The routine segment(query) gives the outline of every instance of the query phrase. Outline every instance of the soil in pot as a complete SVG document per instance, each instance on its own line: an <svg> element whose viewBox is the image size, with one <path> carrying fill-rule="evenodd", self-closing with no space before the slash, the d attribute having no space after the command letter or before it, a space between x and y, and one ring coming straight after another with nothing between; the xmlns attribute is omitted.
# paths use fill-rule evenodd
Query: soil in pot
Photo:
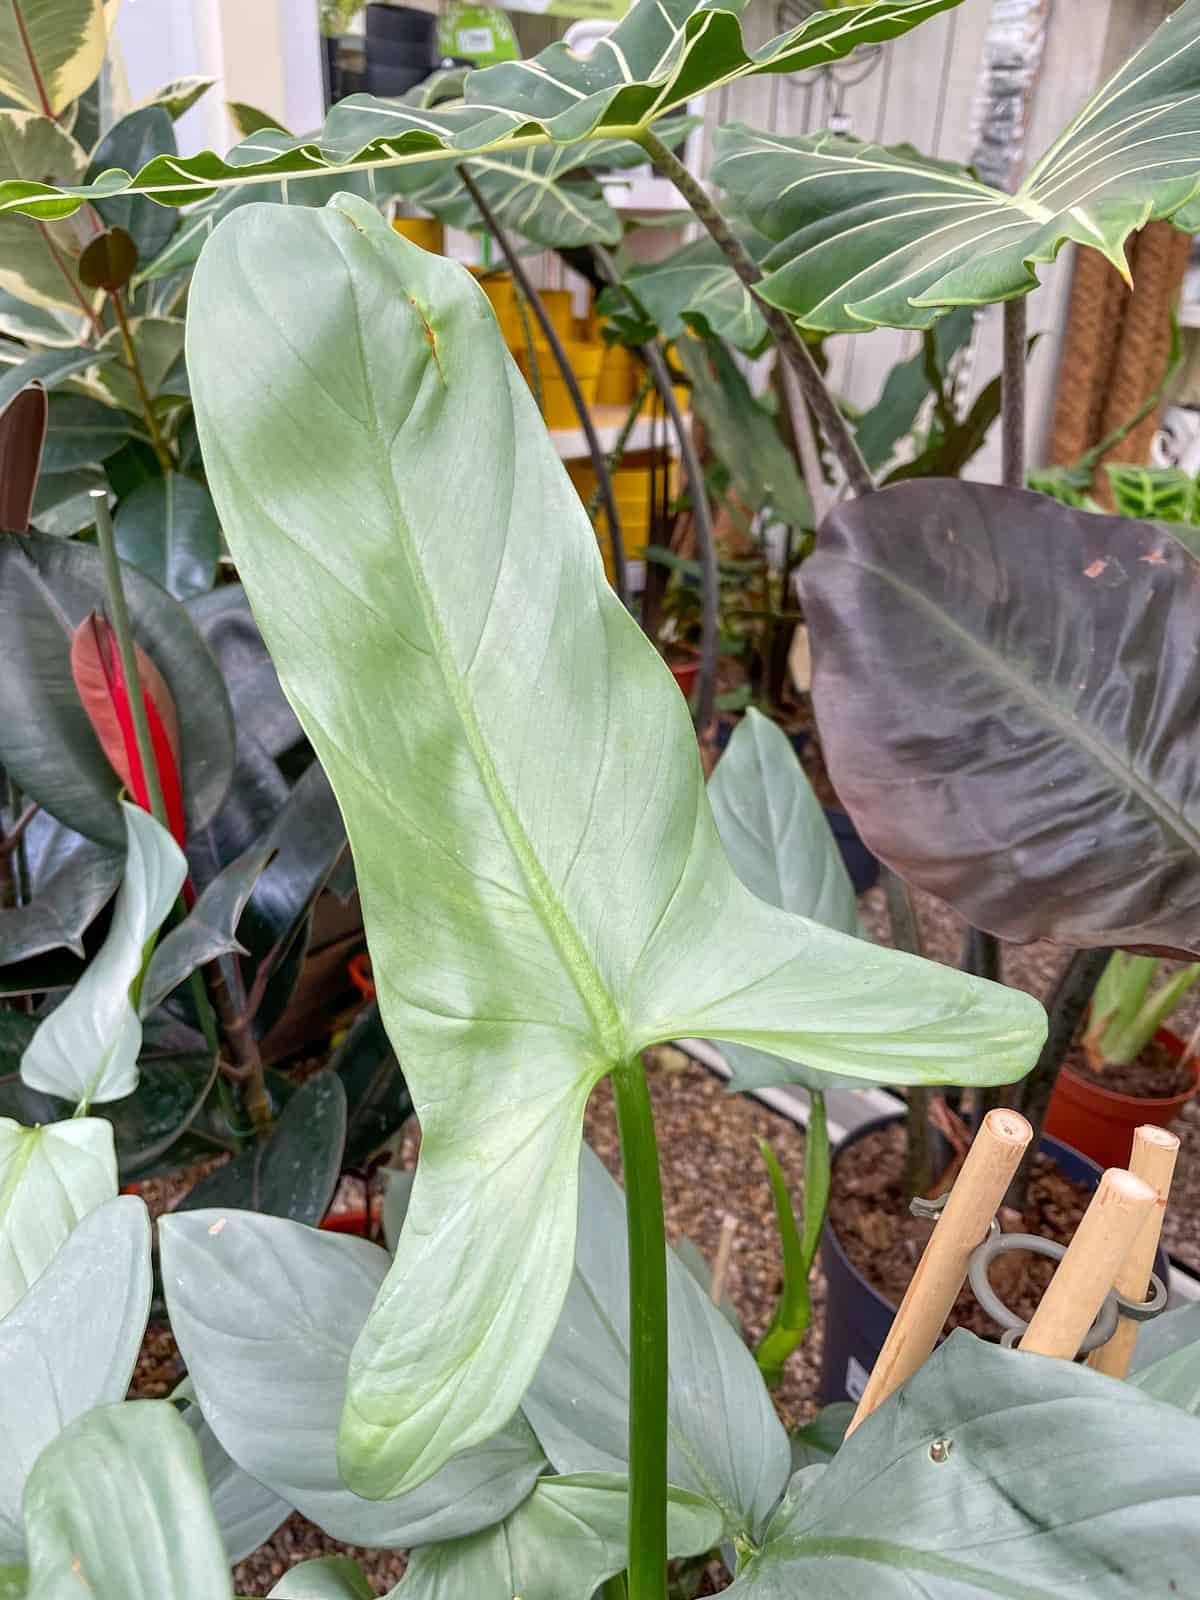
<svg viewBox="0 0 1200 1600"><path fill-rule="evenodd" d="M1129 1064L1109 1063L1099 1072L1091 1065L1080 1043L1073 1046L1065 1063L1076 1076L1097 1087L1119 1094L1145 1099L1169 1099L1190 1091L1194 1081L1193 1070L1158 1040L1154 1040Z"/></svg>
<svg viewBox="0 0 1200 1600"><path fill-rule="evenodd" d="M930 1236L931 1223L909 1214L903 1185L904 1125L899 1123L864 1136L839 1155L834 1167L829 1221L852 1265L894 1306L899 1304ZM1064 1177L1049 1157L1038 1155L1020 1230L1068 1243L1091 1198L1091 1190ZM1045 1258L1016 1253L998 1259L991 1272L992 1282L1010 1308L1022 1318L1030 1319L1052 1276L1055 1263ZM965 1328L985 1339L998 1342L999 1330L983 1312L968 1288L964 1288L948 1321L949 1328Z"/></svg>

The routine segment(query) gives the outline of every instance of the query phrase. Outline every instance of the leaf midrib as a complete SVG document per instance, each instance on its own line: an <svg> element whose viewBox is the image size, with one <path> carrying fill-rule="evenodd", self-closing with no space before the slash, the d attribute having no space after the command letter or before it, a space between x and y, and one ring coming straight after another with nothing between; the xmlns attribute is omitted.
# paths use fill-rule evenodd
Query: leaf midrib
<svg viewBox="0 0 1200 1600"><path fill-rule="evenodd" d="M624 1059L625 1032L615 1003L568 914L560 902L496 768L454 657L395 489L389 448L379 423L365 355L354 268L341 251L346 262L355 308L354 327L371 443L379 458L385 497L428 633L433 656L487 795L527 885L531 903L589 1015L603 1059L614 1064ZM436 360L436 330L429 325L430 349ZM413 314L423 321L426 314L413 301ZM339 211L338 215L361 234L354 221ZM439 379L445 384L439 363Z"/></svg>
<svg viewBox="0 0 1200 1600"><path fill-rule="evenodd" d="M997 678L1042 715L1068 742L1076 745L1103 770L1130 789L1168 833L1178 838L1194 855L1200 855L1200 832L1190 826L1178 812L1164 809L1155 790L1140 778L1131 765L1122 765L1104 741L1092 735L1088 724L1064 711L1054 700L1041 692L1032 680L1019 676L991 646L984 643L916 587L857 555L842 557L849 564L876 577L934 620Z"/></svg>

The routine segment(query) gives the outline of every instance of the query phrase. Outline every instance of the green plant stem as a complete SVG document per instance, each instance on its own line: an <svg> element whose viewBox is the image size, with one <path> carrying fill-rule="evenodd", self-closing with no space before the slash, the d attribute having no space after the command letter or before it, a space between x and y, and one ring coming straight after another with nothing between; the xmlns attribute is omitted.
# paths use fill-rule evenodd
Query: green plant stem
<svg viewBox="0 0 1200 1600"><path fill-rule="evenodd" d="M614 492L606 461L592 417L564 347L541 300L529 279L517 252L465 164L460 164L458 171L483 221L500 248L516 282L537 319L541 331L554 357L577 414L603 501L613 559L614 587L623 604L628 605L629 597L626 557Z"/></svg>
<svg viewBox="0 0 1200 1600"><path fill-rule="evenodd" d="M612 1083L619 1131L626 1201L629 1278L629 1347L630 1355L628 1600L666 1600L667 1432L668 1369L666 1249L662 1197L653 1115L643 1065L637 1057L612 1072Z"/></svg>
<svg viewBox="0 0 1200 1600"><path fill-rule="evenodd" d="M927 1193L933 1182L932 1155L929 1133L929 1090L915 1083L906 1089L906 1131L903 1182L905 1193L909 1199ZM894 947L909 954L921 956L924 948L910 887L891 869L884 864L881 874L889 915Z"/></svg>
<svg viewBox="0 0 1200 1600"><path fill-rule="evenodd" d="M1104 950L1081 950L1075 952L1063 970L1048 1008L1049 1022L1047 1038L1035 1067L1025 1082L1020 1110L1033 1127L1033 1137L1009 1188L1005 1203L1018 1210L1024 1210L1027 1187L1039 1146L1044 1121L1059 1073L1084 1014L1109 959L1109 952Z"/></svg>
<svg viewBox="0 0 1200 1600"><path fill-rule="evenodd" d="M111 291L109 298L119 327L127 364L136 386L153 449L164 475L169 475L174 469L174 464L162 436L149 392L145 382L120 289Z"/></svg>
<svg viewBox="0 0 1200 1600"><path fill-rule="evenodd" d="M1027 317L1027 300L1024 295L1003 303L1002 444L1002 482L1008 486L1024 489L1026 481L1025 439L1026 425L1026 381L1028 350Z"/></svg>
<svg viewBox="0 0 1200 1600"><path fill-rule="evenodd" d="M813 357L790 316L755 295L756 303L776 344L795 371L801 390L856 496L870 493L876 486L852 432L825 383ZM635 137L657 170L672 182L728 260L739 278L753 292L762 279L761 271L699 181L674 154L650 129L639 129Z"/></svg>
<svg viewBox="0 0 1200 1600"><path fill-rule="evenodd" d="M606 1582L602 1590L602 1600L628 1600L628 1593L623 1573L619 1574Z"/></svg>

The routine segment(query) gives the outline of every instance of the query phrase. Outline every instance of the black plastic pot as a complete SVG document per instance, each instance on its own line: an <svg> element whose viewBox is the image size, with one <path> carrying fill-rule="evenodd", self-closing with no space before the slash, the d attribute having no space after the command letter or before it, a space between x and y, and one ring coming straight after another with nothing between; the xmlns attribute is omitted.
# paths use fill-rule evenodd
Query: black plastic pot
<svg viewBox="0 0 1200 1600"><path fill-rule="evenodd" d="M824 1320L824 1344L818 1395L821 1405L844 1400L858 1401L889 1332L896 1310L852 1265L827 1218L821 1234L820 1255L827 1286ZM1043 1137L1039 1149L1053 1158L1067 1179L1096 1188L1103 1170L1085 1156L1053 1138ZM840 1154L864 1137L902 1120L902 1113L877 1118L852 1131L839 1145L833 1156L834 1168ZM1169 1266L1166 1254L1160 1249L1155 1265L1155 1272L1167 1283Z"/></svg>
<svg viewBox="0 0 1200 1600"><path fill-rule="evenodd" d="M427 73L433 69L437 58L432 43L424 40L412 41L368 40L366 50L367 69L378 68L389 70L420 69Z"/></svg>
<svg viewBox="0 0 1200 1600"><path fill-rule="evenodd" d="M429 67L406 68L378 67L369 62L364 75L364 87L367 93L382 97L398 97L419 84L429 75Z"/></svg>
<svg viewBox="0 0 1200 1600"><path fill-rule="evenodd" d="M366 36L369 54L375 41L401 41L425 44L432 58L438 26L438 18L434 13L413 8L383 4L371 4L366 7Z"/></svg>

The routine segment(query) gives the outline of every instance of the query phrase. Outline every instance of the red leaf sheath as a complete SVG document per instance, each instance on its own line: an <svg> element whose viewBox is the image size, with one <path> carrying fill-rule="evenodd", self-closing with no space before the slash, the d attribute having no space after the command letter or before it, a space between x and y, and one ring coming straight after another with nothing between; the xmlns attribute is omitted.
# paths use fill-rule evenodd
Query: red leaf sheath
<svg viewBox="0 0 1200 1600"><path fill-rule="evenodd" d="M111 624L94 612L76 629L71 646L72 674L80 699L109 761L139 807L150 810L149 792L136 741L131 700ZM180 771L178 723L173 700L161 674L140 646L135 645L136 661L169 828L180 847L185 847L186 833ZM184 888L184 899L190 907L195 897L189 881Z"/></svg>

